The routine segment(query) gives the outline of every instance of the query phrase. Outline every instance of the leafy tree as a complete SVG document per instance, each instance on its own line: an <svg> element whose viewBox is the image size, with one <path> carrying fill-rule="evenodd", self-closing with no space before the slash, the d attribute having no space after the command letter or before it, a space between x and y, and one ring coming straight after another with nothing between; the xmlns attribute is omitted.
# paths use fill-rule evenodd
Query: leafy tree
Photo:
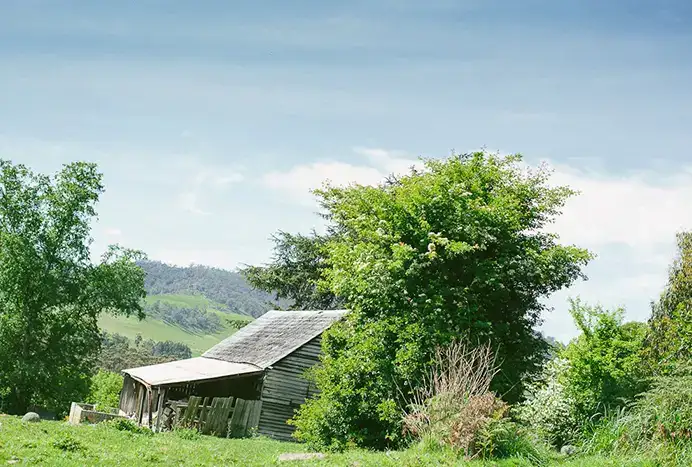
<svg viewBox="0 0 692 467"><path fill-rule="evenodd" d="M561 354L570 364L565 376L567 393L574 401L576 413L584 420L603 414L632 400L647 388L647 376L642 361L644 341L648 327L643 323L633 322L623 323L623 309L608 311L598 306L588 306L577 300L572 300L570 311L578 327L581 331L581 335L571 342Z"/></svg>
<svg viewBox="0 0 692 467"><path fill-rule="evenodd" d="M87 398L87 402L98 405L101 409L106 408L115 408L119 407L120 395L123 385L123 377L119 374L103 370L99 370L91 379L90 393Z"/></svg>
<svg viewBox="0 0 692 467"><path fill-rule="evenodd" d="M692 360L692 232L684 232L677 235L677 254L670 268L668 282L658 301L652 304L652 314L649 321L650 331L647 337L647 355L653 371L666 374L676 367L676 362Z"/></svg>
<svg viewBox="0 0 692 467"><path fill-rule="evenodd" d="M317 286L341 298L351 311L344 322L331 328L325 335L323 365L313 373L321 394L306 404L295 419L298 437L319 447L341 447L350 444L372 447L394 446L401 440L400 407L426 371L436 345L444 345L461 336L475 343L490 342L497 352L502 369L493 387L510 401L517 399L522 392L521 377L537 369L545 357L548 343L534 330L545 308L540 298L571 284L592 256L585 249L557 244L557 238L543 229L559 212L566 199L575 193L567 187L548 186L549 171L523 169L520 156L502 157L481 152L425 162L425 171L410 173L375 187L356 185L344 188L328 186L317 191L331 232L320 252L326 256Z"/></svg>
<svg viewBox="0 0 692 467"><path fill-rule="evenodd" d="M277 300L282 299L289 301L291 309L335 309L341 307L343 301L337 298L329 288L319 286L319 282L328 266L325 256L324 248L331 237L318 235L314 232L310 235L292 234L284 232L280 232L272 237L274 244L274 255L270 264L263 266L249 266L242 270L242 274L253 287L270 293L274 293Z"/></svg>
<svg viewBox="0 0 692 467"><path fill-rule="evenodd" d="M69 163L54 177L34 173L24 166L0 160L0 389L1 409L14 413L21 413L31 406L40 406L58 412L66 411L70 401L83 399L89 388L89 377L99 350L100 336L96 318L103 312L143 317L142 308L144 273L135 263L142 255L133 251L111 246L98 265L90 260L90 225L96 214L94 207L103 191L102 177L93 163Z"/></svg>

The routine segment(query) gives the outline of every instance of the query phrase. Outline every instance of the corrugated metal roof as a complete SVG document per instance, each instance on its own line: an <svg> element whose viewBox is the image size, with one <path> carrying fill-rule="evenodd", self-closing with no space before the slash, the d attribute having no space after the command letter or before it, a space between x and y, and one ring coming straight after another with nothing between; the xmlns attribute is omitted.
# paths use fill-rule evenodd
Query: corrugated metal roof
<svg viewBox="0 0 692 467"><path fill-rule="evenodd" d="M329 310L327 311L269 311L234 334L210 349L202 356L228 362L247 363L265 369L283 358L295 350L319 335L346 314L347 310Z"/></svg>
<svg viewBox="0 0 692 467"><path fill-rule="evenodd" d="M259 373L262 369L248 363L233 363L216 359L201 357L188 359L124 370L123 372L151 386L163 386L173 384L189 382L197 382L230 376Z"/></svg>

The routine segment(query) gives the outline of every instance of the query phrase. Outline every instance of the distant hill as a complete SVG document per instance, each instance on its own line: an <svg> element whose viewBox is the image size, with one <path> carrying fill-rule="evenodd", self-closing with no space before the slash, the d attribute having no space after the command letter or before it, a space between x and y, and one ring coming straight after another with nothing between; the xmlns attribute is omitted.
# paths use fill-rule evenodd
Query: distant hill
<svg viewBox="0 0 692 467"><path fill-rule="evenodd" d="M248 284L240 274L220 269L198 265L186 267L171 266L161 262L153 261L144 261L139 264L147 273L145 285L148 295L161 295L165 294L186 295L201 295L212 301L227 307L226 311L233 313L255 317L259 317L272 307L268 304L273 301L273 297L269 294L255 290Z"/></svg>
<svg viewBox="0 0 692 467"><path fill-rule="evenodd" d="M127 318L105 314L99 318L99 325L101 329L109 333L122 335L134 341L138 334L144 339L151 339L155 341L172 341L182 343L190 347L194 356L199 355L217 343L236 332L239 328L251 321L252 317L227 312L226 306L209 300L201 295L151 295L147 297L145 309L148 315L146 319L141 321L134 317ZM169 305L170 309L180 311L183 316L196 314L191 312L203 311L218 317L218 325L211 329L199 329L190 325L186 322L175 322L165 316L151 314L152 306L157 303Z"/></svg>
<svg viewBox="0 0 692 467"><path fill-rule="evenodd" d="M154 261L143 261L138 264L146 271L145 288L148 296L144 307L147 318L141 321L133 317L129 318L102 315L98 321L101 329L109 333L122 335L134 341L138 334L144 339L179 342L189 346L195 357L235 332L241 327L272 308L273 299L271 295L254 290L239 273L203 266L177 267Z"/></svg>

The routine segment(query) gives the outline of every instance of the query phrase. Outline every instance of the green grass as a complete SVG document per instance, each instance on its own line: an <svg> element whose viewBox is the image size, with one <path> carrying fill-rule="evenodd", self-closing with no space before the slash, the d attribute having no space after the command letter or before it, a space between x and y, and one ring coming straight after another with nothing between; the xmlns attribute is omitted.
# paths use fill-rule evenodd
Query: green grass
<svg viewBox="0 0 692 467"><path fill-rule="evenodd" d="M226 312L227 308L223 305L214 302L203 296L195 295L155 295L147 297L147 301L151 303L159 301L182 306L203 308L220 316L223 327L218 333L206 334L190 332L179 327L156 319L148 319L141 321L136 318L115 317L111 315L102 315L99 320L99 326L105 331L112 333L117 333L133 339L140 333L144 339L152 339L156 341L164 341L169 340L183 343L189 346L194 356L198 356L220 341L233 334L237 330L228 325L228 321L242 321L249 322L253 318L243 315Z"/></svg>
<svg viewBox="0 0 692 467"><path fill-rule="evenodd" d="M25 424L18 417L0 416L0 464L67 466L161 465L207 466L229 465L246 466L290 465L351 466L449 466L460 465L478 467L518 467L531 465L520 459L468 463L441 453L427 453L414 449L401 452L377 453L355 450L340 454L331 454L322 460L278 463L278 456L283 453L305 452L306 448L302 445L262 439L230 440L204 436L183 436L177 433L142 434L120 431L106 424L92 426L86 425L75 427L62 422L43 421L36 424ZM570 467L605 466L646 467L660 464L642 459L588 457L566 461L555 460L552 464Z"/></svg>

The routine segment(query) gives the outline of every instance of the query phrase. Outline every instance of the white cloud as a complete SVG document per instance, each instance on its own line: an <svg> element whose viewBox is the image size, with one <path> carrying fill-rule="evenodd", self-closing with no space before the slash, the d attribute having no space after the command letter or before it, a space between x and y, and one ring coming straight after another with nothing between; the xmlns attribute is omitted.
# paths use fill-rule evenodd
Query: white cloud
<svg viewBox="0 0 692 467"><path fill-rule="evenodd" d="M375 185L381 182L390 174L400 174L408 171L412 165L420 168L420 162L399 151L389 151L381 149L356 147L353 152L365 159L369 164L355 164L338 161L326 161L296 166L285 172L271 172L264 175L261 180L267 187L281 192L289 196L294 200L304 204L315 204L311 191L322 186L326 181L339 187L355 183L363 185Z"/></svg>
<svg viewBox="0 0 692 467"><path fill-rule="evenodd" d="M566 184L582 193L569 200L563 212L551 229L560 234L563 241L591 247L596 247L611 244L620 244L646 251L673 242L675 233L681 229L692 228L692 175L687 170L674 175L650 173L615 176L576 170L570 167L557 165L552 182L556 184Z"/></svg>

